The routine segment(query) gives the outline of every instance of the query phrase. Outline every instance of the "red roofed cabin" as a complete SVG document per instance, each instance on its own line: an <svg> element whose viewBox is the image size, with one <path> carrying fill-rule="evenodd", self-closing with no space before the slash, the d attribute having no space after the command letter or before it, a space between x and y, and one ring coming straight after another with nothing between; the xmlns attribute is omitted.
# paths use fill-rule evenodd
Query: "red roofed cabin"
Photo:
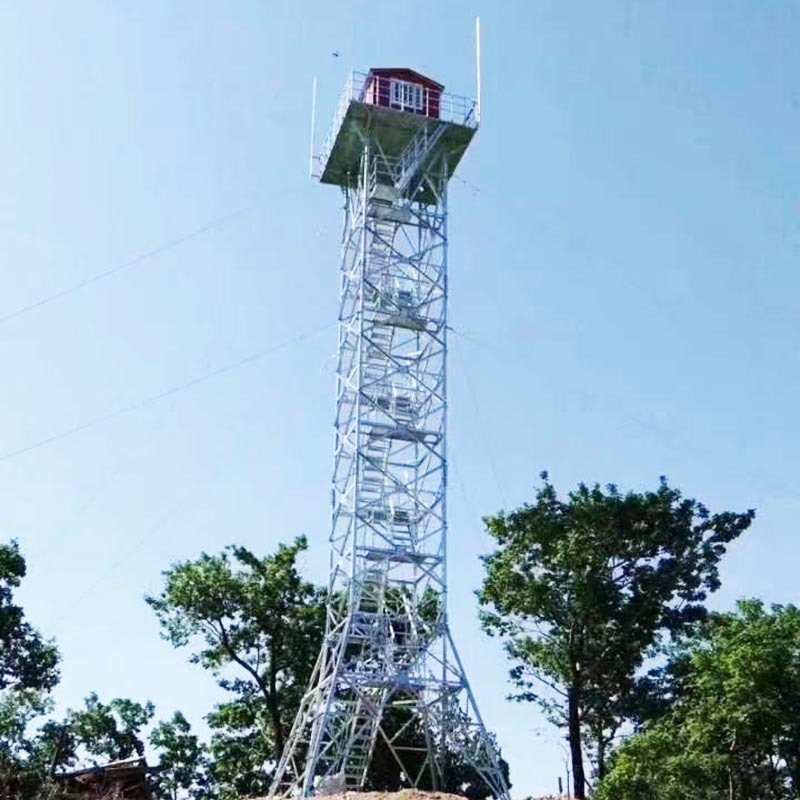
<svg viewBox="0 0 800 800"><path fill-rule="evenodd" d="M363 92L362 101L366 103L437 119L440 115L440 101L444 86L408 68L372 68L368 73Z"/></svg>

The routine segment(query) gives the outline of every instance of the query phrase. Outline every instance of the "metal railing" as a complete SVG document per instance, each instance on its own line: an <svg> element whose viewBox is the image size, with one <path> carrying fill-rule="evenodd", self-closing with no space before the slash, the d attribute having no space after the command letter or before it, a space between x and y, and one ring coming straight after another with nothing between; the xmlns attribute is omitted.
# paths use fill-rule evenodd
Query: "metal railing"
<svg viewBox="0 0 800 800"><path fill-rule="evenodd" d="M344 85L337 108L321 150L315 157L315 168L314 173L317 177L323 172L351 101L365 102L403 112L436 119L440 121L474 128L478 128L477 107L476 101L470 98L423 87L416 97L420 101L412 107L396 101L392 94L391 82L395 79L385 76L372 75L372 80L368 82L369 72L352 71Z"/></svg>

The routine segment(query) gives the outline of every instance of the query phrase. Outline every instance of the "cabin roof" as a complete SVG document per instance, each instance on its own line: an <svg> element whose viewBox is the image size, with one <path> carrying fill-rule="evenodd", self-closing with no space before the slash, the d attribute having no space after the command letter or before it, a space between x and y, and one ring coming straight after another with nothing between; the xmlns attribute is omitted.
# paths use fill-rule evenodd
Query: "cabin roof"
<svg viewBox="0 0 800 800"><path fill-rule="evenodd" d="M157 770L149 768L144 757L134 757L97 766L55 774L55 779L66 791L70 797L92 799L103 797L113 797L122 800L153 800L153 789L150 778Z"/></svg>
<svg viewBox="0 0 800 800"><path fill-rule="evenodd" d="M371 68L368 75L388 76L400 73L404 73L414 77L423 82L441 91L444 89L444 85L412 69L405 67L395 67L387 68Z"/></svg>

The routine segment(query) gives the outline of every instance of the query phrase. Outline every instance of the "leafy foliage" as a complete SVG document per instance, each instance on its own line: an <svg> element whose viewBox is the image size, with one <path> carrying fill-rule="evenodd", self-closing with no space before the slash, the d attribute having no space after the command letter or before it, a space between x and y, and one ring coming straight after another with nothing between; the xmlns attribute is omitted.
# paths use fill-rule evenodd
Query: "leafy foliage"
<svg viewBox="0 0 800 800"><path fill-rule="evenodd" d="M669 713L623 745L601 787L600 797L609 800L684 800L688 786L699 800L781 800L800 796L800 610L793 606L776 606L767 612L759 601L741 601L737 613L714 616L677 647L666 672L672 677L673 706Z"/></svg>
<svg viewBox="0 0 800 800"><path fill-rule="evenodd" d="M251 795L263 795L268 792L271 779L270 765L275 756L269 716L259 688L242 680L237 688L231 687L238 695L233 700L218 704L207 717L212 733L210 748L212 759L211 774L223 797L239 797Z"/></svg>
<svg viewBox="0 0 800 800"><path fill-rule="evenodd" d="M0 546L0 692L6 693L13 690L48 690L53 688L59 680L58 666L59 656L54 644L45 640L25 619L23 609L14 603L14 590L18 588L26 573L26 564L16 541Z"/></svg>
<svg viewBox="0 0 800 800"><path fill-rule="evenodd" d="M159 751L160 759L158 781L158 793L162 796L175 800L182 797L188 797L197 799L209 796L208 756L206 748L191 731L191 726L181 712L175 712L171 720L159 723L150 734L150 744Z"/></svg>
<svg viewBox="0 0 800 800"><path fill-rule="evenodd" d="M51 777L66 768L118 759L145 752L141 733L152 717L154 708L148 703L143 705L126 699L115 699L105 705L94 693L88 697L82 709L69 712L60 722L52 718L53 704L49 694L59 681L59 656L56 647L29 624L21 607L14 602L14 593L26 575L26 564L17 543L0 544L0 796L7 798L34 798L52 790Z"/></svg>
<svg viewBox="0 0 800 800"><path fill-rule="evenodd" d="M264 795L269 791L272 768L282 752L287 728L292 723L320 649L325 619L326 592L302 580L296 565L299 555L307 546L302 537L291 546L281 545L275 554L262 559L242 548L229 548L218 556L202 555L199 559L173 566L166 574L165 590L158 597L147 599L162 623L165 638L177 646L195 646L190 660L213 672L232 699L216 705L207 718L212 731L207 761L192 743L191 756L197 765L165 787L195 796L210 792L222 798ZM402 770L382 738L378 740L368 779L369 789L398 789L406 785ZM485 790L482 781L457 753L450 753L447 760L446 779L450 789L469 792L467 796L482 797ZM382 722L389 736L399 733L401 748L425 748L424 734L417 725L409 725L409 711L394 708ZM441 599L432 592L422 600L422 619L433 628L441 616ZM398 612L405 607L402 591L383 597L382 602ZM182 731L180 725L158 737L162 745ZM171 762L173 744L162 757L162 768ZM418 769L426 756L420 752ZM403 634L402 624L395 635ZM413 772L414 764L405 765Z"/></svg>
<svg viewBox="0 0 800 800"><path fill-rule="evenodd" d="M33 723L52 710L52 703L46 692L30 689L17 689L3 693L0 699L0 797L26 796L35 791L42 782L52 759L52 753L41 745L41 737L31 731Z"/></svg>
<svg viewBox="0 0 800 800"><path fill-rule="evenodd" d="M263 793L268 789L269 766L279 759L285 739L310 676L320 647L325 617L324 595L321 589L303 580L296 565L300 554L308 548L305 537L298 537L292 545L280 545L276 553L261 559L243 547L231 547L215 556L204 554L198 559L177 564L165 573L165 588L159 596L147 598L161 623L164 637L177 647L194 646L190 660L215 673L220 686L232 695L231 701L219 704L208 717L213 732L211 773L218 783L223 797Z"/></svg>
<svg viewBox="0 0 800 800"><path fill-rule="evenodd" d="M604 770L606 749L624 720L637 717L637 673L648 651L664 632L677 632L705 616L704 600L719 587L718 564L728 545L749 527L754 512L710 514L703 504L685 498L662 478L656 491L622 494L613 484L606 487L580 485L562 501L544 473L534 504L486 519L487 528L499 547L485 559L486 577L480 594L484 630L504 638L517 699L538 701L553 721L568 729L576 797L585 797L583 740L592 741L600 777Z"/></svg>
<svg viewBox="0 0 800 800"><path fill-rule="evenodd" d="M26 563L16 541L0 545L0 795L10 797L30 792L37 786L46 767L35 735L31 731L32 724L52 709L48 693L59 681L59 654L54 644L46 639L26 620L23 609L15 602L14 593L26 575Z"/></svg>
<svg viewBox="0 0 800 800"><path fill-rule="evenodd" d="M61 763L89 763L98 764L144 755L143 730L153 718L154 706L150 702L143 704L124 698L114 698L107 705L100 701L96 693L91 693L85 700L83 709L69 711L63 723L58 727L67 734L62 746Z"/></svg>

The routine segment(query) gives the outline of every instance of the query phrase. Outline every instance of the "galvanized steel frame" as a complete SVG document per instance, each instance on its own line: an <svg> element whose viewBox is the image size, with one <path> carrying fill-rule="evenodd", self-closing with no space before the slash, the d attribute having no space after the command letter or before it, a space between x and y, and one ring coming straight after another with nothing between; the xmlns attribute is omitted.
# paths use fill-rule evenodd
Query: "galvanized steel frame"
<svg viewBox="0 0 800 800"><path fill-rule="evenodd" d="M345 189L341 270L329 597L324 645L274 777L271 795L306 796L321 790L362 789L377 739L382 738L412 785L442 786L446 754L454 752L473 766L485 782L488 794L507 799L508 791L493 738L487 734L449 631L447 615L447 453L447 187L449 175L447 150L436 146L446 121L424 126L399 158L384 155L367 130L361 131L364 147L358 175ZM406 721L395 731L385 723L388 708L406 709ZM402 744L412 724L424 731L424 744ZM423 191L433 203L413 200Z"/></svg>

